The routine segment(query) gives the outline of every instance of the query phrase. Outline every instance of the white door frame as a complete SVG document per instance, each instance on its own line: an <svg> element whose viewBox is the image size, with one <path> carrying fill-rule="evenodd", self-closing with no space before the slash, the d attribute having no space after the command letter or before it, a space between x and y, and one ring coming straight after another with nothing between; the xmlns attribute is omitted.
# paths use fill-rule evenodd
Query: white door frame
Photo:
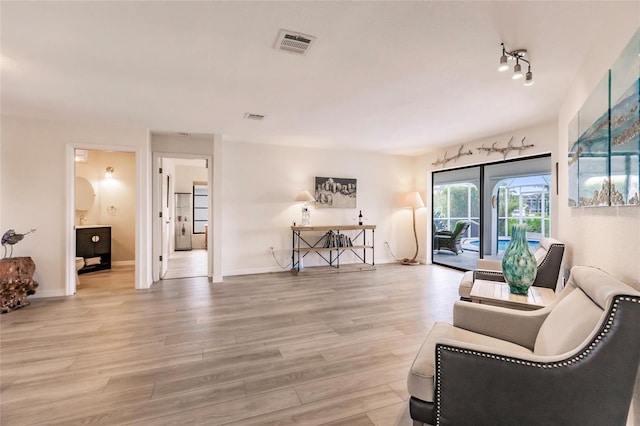
<svg viewBox="0 0 640 426"><path fill-rule="evenodd" d="M149 288L149 284L144 278L144 272L147 268L143 254L144 231L141 225L141 213L143 209L143 203L146 198L143 194L144 170L141 148L130 146L108 145L102 145L79 143L68 143L66 151L66 179L67 195L66 246L67 258L65 276L65 296L76 294L76 284L75 255L76 251L75 224L75 149L80 149L102 151L131 152L135 154L136 174L136 203L135 226L135 289Z"/></svg>
<svg viewBox="0 0 640 426"><path fill-rule="evenodd" d="M159 210L163 212L161 232L161 253L162 259L159 265L161 265L159 275L160 279L163 279L168 267L168 260L170 253L171 243L169 230L170 230L173 220L171 220L172 215L170 209L170 196L169 194L174 192L171 187L175 185L175 175L172 183L169 179L172 176L165 170L167 161L164 161L164 157L161 157L159 163L156 167L162 168L163 172L160 177L162 179L160 199L161 203Z"/></svg>
<svg viewBox="0 0 640 426"><path fill-rule="evenodd" d="M152 157L152 219L153 227L152 262L152 276L154 283L160 279L161 262L159 258L162 253L162 243L163 221L159 216L161 210L162 194L162 175L158 169L162 159L167 158L204 159L208 161L207 177L208 197L209 206L208 211L208 222L210 231L215 228L213 220L214 192L213 186L214 170L213 155L203 154L169 153L167 152L153 152ZM214 232L209 232L207 243L207 260L208 266L207 271L207 276L210 280L217 281L213 276L214 255L215 249L213 242Z"/></svg>

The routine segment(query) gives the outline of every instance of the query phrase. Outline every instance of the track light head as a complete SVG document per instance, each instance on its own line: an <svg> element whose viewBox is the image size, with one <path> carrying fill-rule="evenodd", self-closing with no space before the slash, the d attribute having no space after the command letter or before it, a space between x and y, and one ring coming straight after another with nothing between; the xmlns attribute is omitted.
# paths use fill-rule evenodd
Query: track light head
<svg viewBox="0 0 640 426"><path fill-rule="evenodd" d="M524 84L526 86L530 86L534 84L532 73L529 68L529 70L526 74L526 76Z"/></svg>
<svg viewBox="0 0 640 426"><path fill-rule="evenodd" d="M508 70L509 68L509 66L507 62L508 60L507 56L503 54L500 59L500 63L498 69L498 71L503 72Z"/></svg>
<svg viewBox="0 0 640 426"><path fill-rule="evenodd" d="M517 80L523 78L524 75L523 74L521 69L521 65L519 64L518 60L515 61L517 61L515 66L514 67L514 73L512 77L512 79Z"/></svg>

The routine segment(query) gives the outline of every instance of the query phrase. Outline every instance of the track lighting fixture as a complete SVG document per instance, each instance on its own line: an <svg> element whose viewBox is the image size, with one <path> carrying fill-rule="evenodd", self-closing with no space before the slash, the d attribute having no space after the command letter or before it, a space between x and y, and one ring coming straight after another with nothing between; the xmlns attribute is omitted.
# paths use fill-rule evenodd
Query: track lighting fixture
<svg viewBox="0 0 640 426"><path fill-rule="evenodd" d="M512 76L512 80L518 80L525 77L524 85L529 86L533 85L533 75L531 71L531 62L523 57L527 54L527 49L518 49L511 51L506 50L504 43L501 43L502 49L502 53L499 64L498 71L502 72L507 71L510 67L508 63L509 59L516 61L515 65L513 69L514 73ZM520 62L525 62L528 66L528 70L526 74L523 74Z"/></svg>

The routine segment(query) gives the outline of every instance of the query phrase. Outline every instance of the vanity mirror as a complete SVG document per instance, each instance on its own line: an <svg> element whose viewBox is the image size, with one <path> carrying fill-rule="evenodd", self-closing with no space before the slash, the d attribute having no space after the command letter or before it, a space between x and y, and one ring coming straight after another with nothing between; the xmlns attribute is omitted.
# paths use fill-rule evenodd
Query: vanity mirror
<svg viewBox="0 0 640 426"><path fill-rule="evenodd" d="M90 209L94 203L95 195L94 189L91 183L86 179L82 177L76 177L75 184L75 204L76 210L81 211L86 211Z"/></svg>

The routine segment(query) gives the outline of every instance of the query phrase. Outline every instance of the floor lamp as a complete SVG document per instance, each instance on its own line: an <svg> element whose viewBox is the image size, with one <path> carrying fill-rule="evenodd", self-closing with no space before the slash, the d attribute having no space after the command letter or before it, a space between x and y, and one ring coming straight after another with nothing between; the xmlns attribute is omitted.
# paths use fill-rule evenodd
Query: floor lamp
<svg viewBox="0 0 640 426"><path fill-rule="evenodd" d="M426 207L418 191L414 192L411 192L406 195L405 202L405 206L412 208L412 218L413 230L415 241L416 250L412 259L405 258L400 262L404 265L408 265L413 266L421 264L416 259L418 255L419 249L418 239L416 227L415 211L419 208Z"/></svg>

